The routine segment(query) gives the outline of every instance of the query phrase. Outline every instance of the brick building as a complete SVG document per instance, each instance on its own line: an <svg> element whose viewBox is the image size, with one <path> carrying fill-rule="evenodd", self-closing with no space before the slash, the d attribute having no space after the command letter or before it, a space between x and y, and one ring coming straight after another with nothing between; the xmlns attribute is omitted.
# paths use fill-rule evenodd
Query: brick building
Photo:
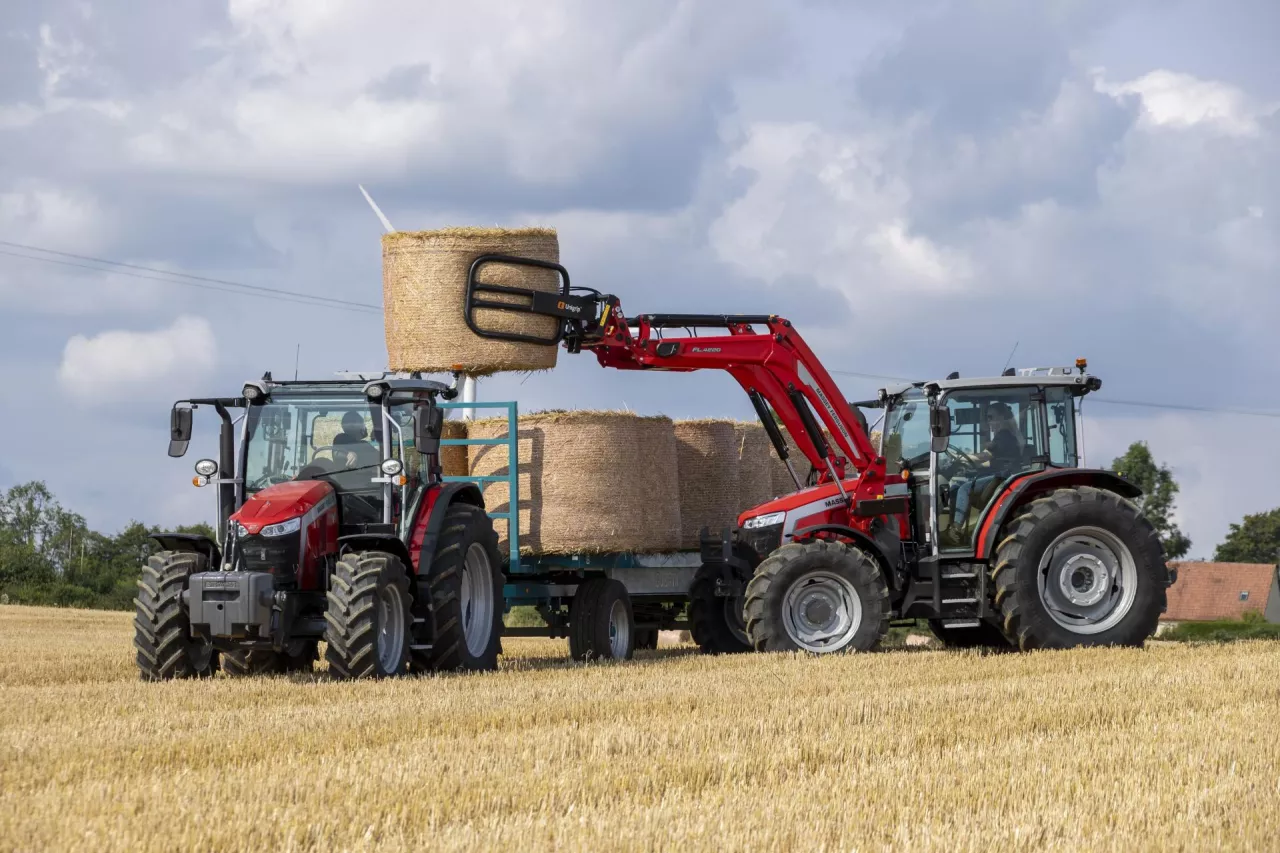
<svg viewBox="0 0 1280 853"><path fill-rule="evenodd" d="M1242 618L1247 612L1261 612L1267 621L1280 622L1280 590L1277 578L1277 566L1269 564L1185 562L1171 564L1178 569L1178 580L1168 591L1168 608L1161 618L1166 621L1205 621Z"/></svg>

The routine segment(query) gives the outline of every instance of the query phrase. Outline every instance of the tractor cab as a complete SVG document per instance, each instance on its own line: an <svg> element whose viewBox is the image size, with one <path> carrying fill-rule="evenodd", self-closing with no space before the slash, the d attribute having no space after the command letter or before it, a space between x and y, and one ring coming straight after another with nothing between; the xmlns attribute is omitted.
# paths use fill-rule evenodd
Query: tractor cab
<svg viewBox="0 0 1280 853"><path fill-rule="evenodd" d="M914 383L881 390L879 401L885 412L881 449L889 479L901 478L905 484L889 487L909 495L914 538L924 553L939 554L973 552L976 537L996 500L1020 477L1054 468L1072 469L1078 466L1076 399L1101 387L1100 379L1086 374L1083 361L1075 368L1034 368L1007 372L1002 377L962 379L955 375L943 381Z"/></svg>

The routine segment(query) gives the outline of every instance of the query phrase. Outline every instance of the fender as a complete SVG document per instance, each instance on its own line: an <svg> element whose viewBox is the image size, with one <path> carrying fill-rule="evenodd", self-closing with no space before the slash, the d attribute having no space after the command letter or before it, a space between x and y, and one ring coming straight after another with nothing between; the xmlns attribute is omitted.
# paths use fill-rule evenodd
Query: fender
<svg viewBox="0 0 1280 853"><path fill-rule="evenodd" d="M853 540L868 550L876 557L888 587L897 589L897 585L893 570L897 562L896 557L888 553L883 545L867 533L849 526L834 524L821 524L797 530L790 535L793 542L820 532L832 533Z"/></svg>
<svg viewBox="0 0 1280 853"><path fill-rule="evenodd" d="M429 489L423 501L407 547L417 577L425 577L428 572L447 509L453 502L461 502L484 508L484 502L480 489L476 484L468 482L451 482Z"/></svg>
<svg viewBox="0 0 1280 853"><path fill-rule="evenodd" d="M221 553L219 547L213 540L202 534L162 533L148 534L148 538L158 543L162 549L169 551L200 554L205 556L210 567L218 567L221 563Z"/></svg>
<svg viewBox="0 0 1280 853"><path fill-rule="evenodd" d="M1143 495L1141 489L1111 471L1100 469L1053 469L1016 478L1006 485L999 498L988 507L980 518L975 559L984 560L994 553L997 543L996 539L1006 520L1012 517L1014 511L1042 492L1064 487L1077 486L1091 486L1115 493L1131 501Z"/></svg>
<svg viewBox="0 0 1280 853"><path fill-rule="evenodd" d="M397 536L389 534L377 534L362 533L342 536L337 538L339 556L354 551L379 551L395 555L408 569L412 570L412 563L409 552L405 545Z"/></svg>

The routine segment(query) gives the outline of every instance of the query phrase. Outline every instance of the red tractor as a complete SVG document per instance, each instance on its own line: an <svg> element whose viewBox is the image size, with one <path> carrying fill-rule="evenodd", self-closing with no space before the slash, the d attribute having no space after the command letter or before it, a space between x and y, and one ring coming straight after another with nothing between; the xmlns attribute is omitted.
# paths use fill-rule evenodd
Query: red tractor
<svg viewBox="0 0 1280 853"><path fill-rule="evenodd" d="M884 411L882 446L872 446L860 408L846 401L822 364L789 321L775 315L644 315L626 318L616 297L570 285L562 267L562 292L549 294L479 281L484 265L527 263L511 256L484 256L472 265L465 308L467 323L479 335L591 351L605 368L683 372L714 368L728 372L746 391L778 454L792 471L798 491L741 513L737 529L703 537L703 565L690 588L692 635L704 651L799 650L821 653L870 649L880 642L893 620L928 619L942 642L952 646L1015 645L1022 649L1141 644L1154 632L1172 580L1155 530L1132 502L1141 491L1111 471L1077 467L1076 400L1102 386L1084 367L1043 369L969 381L957 377L884 389L866 407ZM538 338L480 326L475 308L559 317L560 327L554 338ZM780 422L810 465L807 483L795 474Z"/></svg>
<svg viewBox="0 0 1280 853"><path fill-rule="evenodd" d="M453 396L450 386L416 377L379 374L326 382L276 382L268 376L246 384L238 397L179 401L171 413L170 457L184 456L190 441L194 408L212 407L221 419L219 458L197 461L195 485L215 485L218 501L218 539L168 533L152 536L163 548L144 565L135 609L137 664L144 680L210 676L219 665L229 676L311 669L322 639L330 674L342 678L382 677L410 671L496 669L502 628L503 580L495 533L475 484L441 482L439 445L443 414L436 400Z"/></svg>

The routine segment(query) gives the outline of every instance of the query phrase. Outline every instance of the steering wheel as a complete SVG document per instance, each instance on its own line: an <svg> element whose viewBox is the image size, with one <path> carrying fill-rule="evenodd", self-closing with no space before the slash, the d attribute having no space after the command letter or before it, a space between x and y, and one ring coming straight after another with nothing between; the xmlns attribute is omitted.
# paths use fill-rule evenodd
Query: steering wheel
<svg viewBox="0 0 1280 853"><path fill-rule="evenodd" d="M954 460L957 466L971 470L976 470L979 466L977 462L972 459L968 453L954 445L948 445L946 452L948 456Z"/></svg>

